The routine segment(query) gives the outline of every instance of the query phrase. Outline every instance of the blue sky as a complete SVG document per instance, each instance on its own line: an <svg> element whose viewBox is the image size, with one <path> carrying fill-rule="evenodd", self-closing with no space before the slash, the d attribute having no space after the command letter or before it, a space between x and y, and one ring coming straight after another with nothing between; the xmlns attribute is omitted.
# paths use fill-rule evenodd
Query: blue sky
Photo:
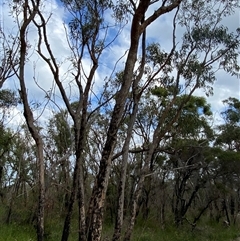
<svg viewBox="0 0 240 241"><path fill-rule="evenodd" d="M68 60L69 55L69 51L66 37L64 23L68 19L63 7L59 6L59 1L49 0L44 2L45 5L44 12L46 16L52 14L48 24L48 30L50 43L56 57L61 65L62 80L69 94L69 97L74 100L77 96L77 92L69 82L72 77L69 72L70 64ZM34 49L36 45L37 33L34 28L30 28L28 35L28 39L31 44L32 48L30 49L29 60L26 66L27 71L26 76L28 79L27 85L29 97L32 101L46 103L45 94L42 87L46 92L54 88L53 80L50 72L47 66L38 56ZM98 92L101 88L103 84L103 80L107 77L111 75L113 67L118 59L124 55L129 47L129 31L130 27L128 23L121 32L121 33L113 44L105 50L104 54L100 61L100 65L95 78L95 84L94 91ZM218 79L214 85L214 95L207 99L212 106L213 113L215 114L216 122L220 119L219 114L223 107L222 100L232 97L240 98L240 87L239 80L235 76L231 76L220 70L216 75ZM148 28L147 32L148 42L159 42L163 49L169 50L172 45L172 20L174 13L170 13L160 18ZM8 4L1 5L0 14L1 23L4 23L4 29L9 32L16 31L13 20L9 15ZM234 31L240 24L240 20L239 11L233 15L226 18L223 22L229 29L230 31ZM18 83L13 78L5 83L4 88L18 88ZM89 59L85 58L83 62L84 70L88 73L90 64ZM118 63L116 70L123 69L125 57L123 57ZM177 37L181 38L183 32L183 28L177 28ZM61 98L58 91L56 89L55 96L58 104ZM48 108L44 117L46 120L51 113L51 108ZM195 94L203 96L202 90L197 90ZM109 31L109 38L117 29ZM149 9L149 14L154 11L154 7ZM106 18L111 21L110 13ZM19 115L19 121L24 119ZM19 109L14 110L17 113Z"/></svg>

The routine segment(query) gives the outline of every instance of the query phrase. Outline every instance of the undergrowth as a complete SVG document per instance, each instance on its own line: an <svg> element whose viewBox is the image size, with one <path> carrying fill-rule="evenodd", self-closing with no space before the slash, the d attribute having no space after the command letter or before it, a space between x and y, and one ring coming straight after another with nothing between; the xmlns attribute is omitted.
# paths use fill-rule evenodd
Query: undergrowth
<svg viewBox="0 0 240 241"><path fill-rule="evenodd" d="M223 227L223 225L210 223L202 224L193 231L189 227L185 226L177 229L176 227L172 226L166 226L165 228L161 228L161 227L158 223L149 221L143 222L138 222L134 230L131 241L232 241L239 237L240 237L240 232L239 228L234 226L230 227ZM35 228L29 225L22 225L14 223L6 226L6 224L0 226L0 241L36 241L36 232ZM54 241L61 240L62 225L55 220L54 221L46 223L46 234L45 241ZM113 227L109 225L105 225L103 232L103 240L111 240L112 233ZM73 224L69 241L73 241L78 240L77 235L77 225Z"/></svg>

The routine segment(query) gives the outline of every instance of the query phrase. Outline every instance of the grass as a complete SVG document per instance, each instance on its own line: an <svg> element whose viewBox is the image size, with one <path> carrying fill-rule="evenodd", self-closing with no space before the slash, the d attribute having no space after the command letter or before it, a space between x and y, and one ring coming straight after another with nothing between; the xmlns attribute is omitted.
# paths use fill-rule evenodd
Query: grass
<svg viewBox="0 0 240 241"><path fill-rule="evenodd" d="M230 227L224 227L220 224L203 224L197 228L193 231L188 227L184 227L177 229L173 226L169 226L164 229L162 229L155 224L149 224L149 222L142 225L137 226L133 234L132 241L232 241L238 237L240 237L240 232L239 228L234 226Z"/></svg>
<svg viewBox="0 0 240 241"><path fill-rule="evenodd" d="M0 228L0 241L35 241L36 239L36 235L35 230L33 227L25 225L9 224L11 225L1 225Z"/></svg>
<svg viewBox="0 0 240 241"><path fill-rule="evenodd" d="M136 227L133 233L132 241L232 241L240 236L240 230L236 227L231 227L227 228L219 224L203 224L195 229L192 233L189 227L185 227L178 229L172 226L168 226L164 229L160 228L158 224L153 222L148 221L146 222L139 222ZM36 233L34 228L30 226L24 225L19 225L15 223L10 225L0 225L0 241L36 241ZM60 225L56 225L56 221L53 223L46 223L46 230L47 233L45 241L55 241L60 240L61 236L62 227ZM104 227L104 231L103 238L111 237L112 233L112 229L109 225ZM77 240L77 235L76 228L73 227L69 241ZM105 240L111 240L110 238Z"/></svg>

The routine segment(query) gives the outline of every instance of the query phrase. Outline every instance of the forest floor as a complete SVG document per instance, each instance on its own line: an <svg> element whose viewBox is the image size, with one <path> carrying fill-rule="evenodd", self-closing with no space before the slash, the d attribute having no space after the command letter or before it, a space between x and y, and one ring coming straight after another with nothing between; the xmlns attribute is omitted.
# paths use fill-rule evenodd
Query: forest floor
<svg viewBox="0 0 240 241"><path fill-rule="evenodd" d="M192 232L188 227L184 227L180 229L174 228L176 227L168 226L163 229L156 225L149 222L145 222L137 225L135 229L131 240L134 241L240 241L240 229L236 227L230 227L226 228L221 225L209 225L198 227ZM17 224L4 225L0 225L0 241L36 241L36 236L34 228L31 226ZM45 241L56 241L61 239L61 231L60 227L48 226L46 230L47 232ZM112 232L112 225L104 227L103 241L107 241L111 240ZM77 240L77 233L73 227L69 241L73 241Z"/></svg>

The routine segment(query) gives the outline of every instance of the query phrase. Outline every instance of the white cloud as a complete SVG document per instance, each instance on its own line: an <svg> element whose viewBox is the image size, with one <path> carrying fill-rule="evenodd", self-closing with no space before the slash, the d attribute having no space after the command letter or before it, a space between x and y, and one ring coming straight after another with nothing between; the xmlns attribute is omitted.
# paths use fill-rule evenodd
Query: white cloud
<svg viewBox="0 0 240 241"><path fill-rule="evenodd" d="M230 97L234 97L240 99L240 80L236 76L232 76L228 74L222 70L221 70L216 73L216 81L213 86L214 92L213 96L207 98L203 90L197 90L194 94L201 96L205 96L212 107L213 113L215 114L216 122L219 123L220 117L220 113L223 109L223 105L222 101ZM147 35L150 41L148 42L159 41L162 48L169 51L172 46L172 35L173 25L174 11L173 11L159 18L157 21L150 25L147 31ZM228 28L229 32L235 32L238 27L239 29L240 23L240 18L239 11L237 11L233 14L223 19L221 23ZM177 26L176 32L176 36L179 41L183 34L184 28ZM154 11L153 7L149 10L149 14Z"/></svg>
<svg viewBox="0 0 240 241"><path fill-rule="evenodd" d="M67 26L64 27L64 22L68 18L64 8L58 5L57 1L53 0L44 1L44 13L46 17L51 15L47 26L49 39L51 48L60 66L60 71L65 88L68 92L69 96L71 95L73 99L79 94L72 81L73 77L69 70L70 62L68 57L70 53L66 37L66 32ZM53 89L53 77L46 63L40 58L36 52L36 46L38 38L37 32L35 27L31 26L28 36L28 40L30 41L32 48L30 52L29 61L26 65L26 72L27 86L30 99L45 103L47 101L45 98L46 93L39 88L34 81L33 76L36 82L46 91ZM123 56L129 48L130 27L128 23L121 32L114 43L104 50L104 54L100 60L98 69L95 78L95 86L93 90L100 91L104 79L111 74L116 61ZM231 96L238 98L240 89L239 84L239 79L230 76L223 72L217 73L217 80L214 86L214 95L207 100L212 104L213 111L219 112L223 108L222 100ZM170 50L172 46L172 22L174 15L174 11L161 17L147 29L148 42L158 41L164 49ZM10 17L9 12L8 5L1 5L2 9L2 23L4 21L4 27L6 32L13 32L17 30L15 26L14 19ZM223 21L229 28L230 31L234 31L239 25L239 14L236 13ZM9 87L18 88L18 82L12 79L7 82L4 87ZM83 64L85 72L89 72L91 63L88 59L84 59ZM121 70L124 66L125 57L119 61L116 71ZM113 29L109 28L108 40L112 37L113 33L117 33L118 29ZM60 95L58 90L55 90L56 100L59 105L60 102ZM177 31L177 36L180 37L184 30L180 27ZM106 17L111 24L111 12ZM204 95L202 91L197 91L196 95ZM150 15L154 10L153 5L149 11Z"/></svg>

